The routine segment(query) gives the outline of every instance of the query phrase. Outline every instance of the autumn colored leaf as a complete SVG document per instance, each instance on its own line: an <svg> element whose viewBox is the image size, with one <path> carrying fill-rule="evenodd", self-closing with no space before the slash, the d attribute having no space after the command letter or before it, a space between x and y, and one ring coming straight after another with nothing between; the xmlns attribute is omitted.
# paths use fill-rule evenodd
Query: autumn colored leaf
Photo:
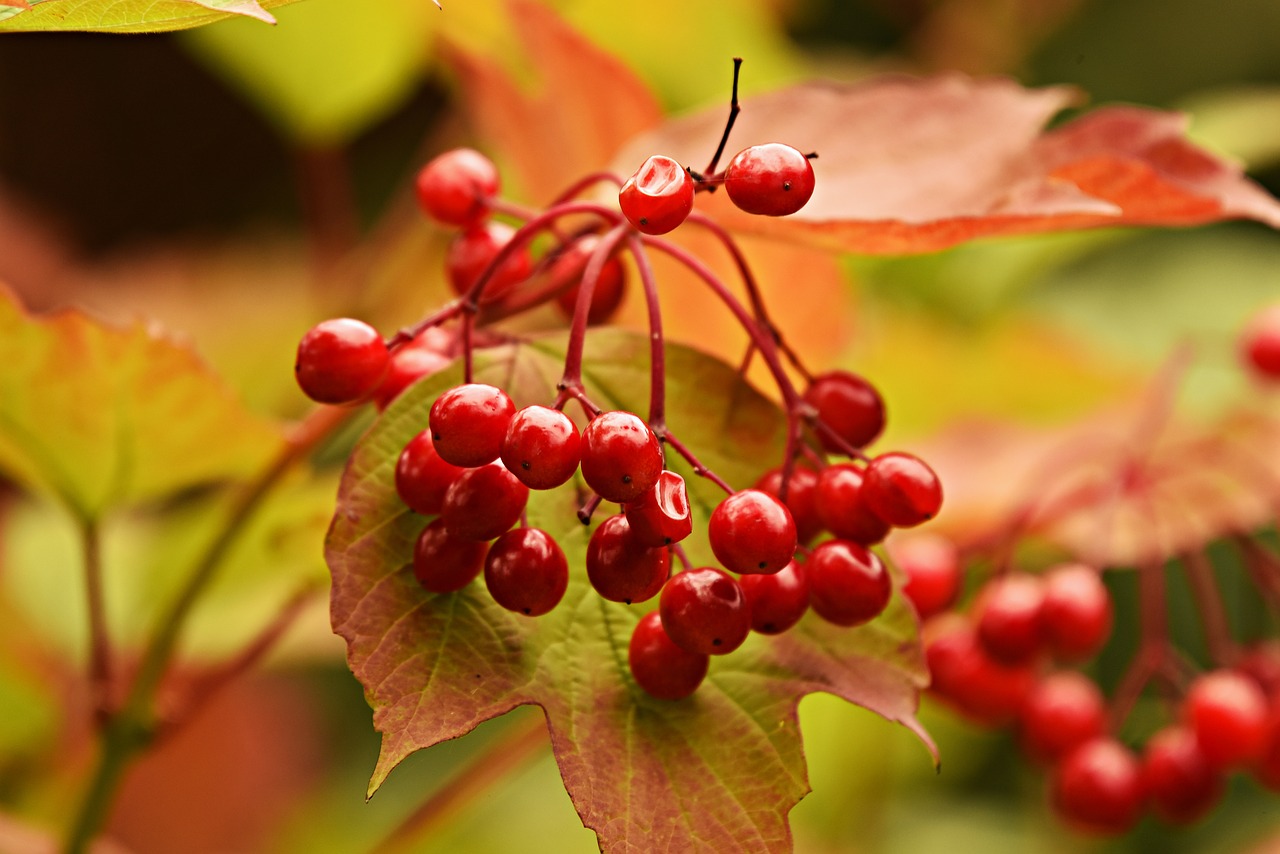
<svg viewBox="0 0 1280 854"><path fill-rule="evenodd" d="M19 7L16 12L0 13L0 32L39 31L84 31L130 33L156 32L185 29L235 17L247 17L274 25L276 19L265 10L287 4L296 0L171 0L30 0L30 4L14 2L0 4Z"/></svg>
<svg viewBox="0 0 1280 854"><path fill-rule="evenodd" d="M393 472L400 448L423 427L427 402L460 379L456 369L421 382L393 404L356 447L344 477L325 553L333 575L333 627L348 643L348 663L365 688L383 744L369 793L411 752L463 735L481 722L528 703L543 708L563 781L585 825L597 832L603 850L789 851L788 811L808 790L796 711L801 696L819 690L837 695L908 726L933 748L914 716L918 693L926 680L913 613L898 596L880 618L857 629L839 629L811 616L779 638L752 637L742 649L713 662L708 679L690 699L674 702L653 700L631 681L625 652L633 625L655 602L631 607L604 601L589 587L583 567L588 531L575 520L578 494L572 486L532 495L528 523L552 533L570 558L571 580L565 599L549 614L532 620L498 608L478 581L456 594L429 596L416 584L409 563L413 543L425 520L405 510L394 491ZM741 487L781 453L784 421L780 410L740 380L734 369L689 349L668 346L668 419L672 430L721 476ZM587 390L604 405L643 410L647 400L646 337L603 329L587 339ZM518 404L550 401L563 359L558 344L542 341L487 352L478 363L476 378L506 386ZM691 477L695 517L703 527L716 490L710 483ZM687 541L694 561L707 553L706 543Z"/></svg>
<svg viewBox="0 0 1280 854"><path fill-rule="evenodd" d="M981 237L1121 225L1183 226L1246 217L1280 228L1280 204L1243 176L1242 171L1186 141L1184 116L1131 107L1104 107L1046 132L1048 121L1079 98L1065 86L1028 90L1006 79L973 79L953 74L929 78L881 77L853 85L805 84L746 99L725 156L751 144L780 141L818 154L814 196L800 213L778 220L741 214L722 194L699 197L699 207L737 228L869 255L934 251ZM629 143L613 162L617 170L628 172L648 154L663 153L700 170L724 128L726 109L719 105L674 121Z"/></svg>
<svg viewBox="0 0 1280 854"><path fill-rule="evenodd" d="M4 289L0 291L0 469L30 488L56 496L82 519L93 519L119 504L150 499L209 481L245 476L259 469L280 444L279 431L269 422L252 415L190 349L139 321L128 328L110 328L79 312L70 310L43 317L30 317Z"/></svg>

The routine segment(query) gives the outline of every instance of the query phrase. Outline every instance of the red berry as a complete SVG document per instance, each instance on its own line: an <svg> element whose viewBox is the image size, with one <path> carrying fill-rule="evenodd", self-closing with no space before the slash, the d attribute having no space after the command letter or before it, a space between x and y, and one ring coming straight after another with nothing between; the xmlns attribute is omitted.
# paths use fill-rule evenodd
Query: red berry
<svg viewBox="0 0 1280 854"><path fill-rule="evenodd" d="M864 377L845 371L833 371L815 376L804 394L804 401L815 409L818 418L846 444L856 448L865 447L879 436L885 425L885 406L879 392ZM834 453L844 453L841 443L819 430L818 435L826 449Z"/></svg>
<svg viewBox="0 0 1280 854"><path fill-rule="evenodd" d="M692 531L693 525L685 481L681 476L665 469L652 489L624 507L624 511L633 536L639 544L649 547L659 547L671 545L685 539Z"/></svg>
<svg viewBox="0 0 1280 854"><path fill-rule="evenodd" d="M931 468L914 455L896 452L883 454L871 460L867 467L864 479L863 494L868 507L885 522L898 527L911 527L932 519L939 511L942 501L941 483Z"/></svg>
<svg viewBox="0 0 1280 854"><path fill-rule="evenodd" d="M995 577L988 582L980 594L976 611L978 634L983 647L993 659L1012 666L1032 661L1044 649L1039 619L1044 598L1044 584L1039 576L1023 573L1014 573Z"/></svg>
<svg viewBox="0 0 1280 854"><path fill-rule="evenodd" d="M863 489L865 475L863 469L851 463L828 465L817 478L814 501L819 519L824 527L837 537L869 546L883 541L891 526L871 511L865 500Z"/></svg>
<svg viewBox="0 0 1280 854"><path fill-rule="evenodd" d="M1113 739L1097 738L1076 747L1055 770L1052 781L1053 805L1062 817L1075 827L1087 832L1108 835L1124 833L1136 824L1141 815L1145 797L1141 767L1137 759L1129 749Z"/></svg>
<svg viewBox="0 0 1280 854"><path fill-rule="evenodd" d="M674 643L663 629L659 613L654 610L643 617L634 628L629 645L628 659L631 672L637 684L648 694L658 699L677 700L691 695L703 681L709 668L709 656L687 651Z"/></svg>
<svg viewBox="0 0 1280 854"><path fill-rule="evenodd" d="M791 513L797 530L797 540L801 543L808 543L821 531L823 526L818 514L815 497L815 490L818 478L818 474L806 466L794 465L788 481L786 497L783 502ZM777 467L767 472L755 483L754 487L781 499L782 467Z"/></svg>
<svg viewBox="0 0 1280 854"><path fill-rule="evenodd" d="M978 641L976 630L967 619L956 614L933 620L925 626L926 641L925 650L927 663L932 676L930 691L947 701L958 711L975 722L989 726L1001 725L1012 721L1020 712L1035 682L1035 672L1028 666L1006 667L989 658Z"/></svg>
<svg viewBox="0 0 1280 854"><path fill-rule="evenodd" d="M728 574L716 568L700 568L680 572L673 576L662 589L659 607L663 628L674 643L691 652L709 655L724 655L738 648L750 632L751 619L749 607L741 586Z"/></svg>
<svg viewBox="0 0 1280 854"><path fill-rule="evenodd" d="M1036 761L1052 764L1062 759L1077 746L1104 734L1106 730L1106 708L1104 698L1096 683L1077 671L1060 671L1047 676L1036 684L1027 695L1020 717L1022 747Z"/></svg>
<svg viewBox="0 0 1280 854"><path fill-rule="evenodd" d="M488 545L481 541L461 539L451 534L446 528L442 519L436 519L423 529L416 541L413 556L414 574L420 585L429 592L448 593L462 589L480 573Z"/></svg>
<svg viewBox="0 0 1280 854"><path fill-rule="evenodd" d="M600 235L589 234L580 238L568 247L553 261L548 274L555 281L574 282L568 289L560 292L556 299L557 306L569 317L573 317L581 284L581 279L590 255L600 240ZM611 257L604 263L592 294L592 299L588 312L588 325L603 324L614 315L626 293L626 270L618 257Z"/></svg>
<svg viewBox="0 0 1280 854"><path fill-rule="evenodd" d="M400 347L391 354L388 369L374 395L375 402L379 410L383 410L406 389L419 379L436 373L449 365L452 359L440 352L425 346L419 346L416 341Z"/></svg>
<svg viewBox="0 0 1280 854"><path fill-rule="evenodd" d="M529 490L500 464L496 462L463 471L446 492L442 503L441 518L452 535L463 539L490 540L509 530L518 520L527 502Z"/></svg>
<svg viewBox="0 0 1280 854"><path fill-rule="evenodd" d="M778 143L769 143L750 147L741 151L730 161L725 174L725 188L733 203L747 213L771 216L784 216L797 212L808 202L815 188L815 176L809 158L793 147Z"/></svg>
<svg viewBox="0 0 1280 854"><path fill-rule="evenodd" d="M445 261L446 273L454 292L459 295L467 294L513 237L515 229L504 223L491 221L472 226L454 237L449 246ZM529 278L533 268L531 256L526 245L512 253L498 266L487 281L478 302L484 304L499 298L517 284Z"/></svg>
<svg viewBox="0 0 1280 854"><path fill-rule="evenodd" d="M1111 599L1098 571L1084 564L1064 564L1049 570L1044 576L1044 599L1040 614L1041 634L1054 656L1063 661L1078 662L1092 657L1104 646L1111 633L1113 618L1113 609Z"/></svg>
<svg viewBox="0 0 1280 854"><path fill-rule="evenodd" d="M519 480L532 489L550 489L568 481L576 471L580 460L581 440L576 426L564 412L533 404L516 412L509 424L501 445L501 458L504 464Z"/></svg>
<svg viewBox="0 0 1280 854"><path fill-rule="evenodd" d="M752 629L763 634L780 634L796 624L809 607L810 591L807 574L802 564L793 561L774 574L751 574L742 576L739 581L750 607Z"/></svg>
<svg viewBox="0 0 1280 854"><path fill-rule="evenodd" d="M1270 790L1280 792L1280 693L1271 697L1267 727L1267 746L1262 755L1254 764L1251 770L1257 781Z"/></svg>
<svg viewBox="0 0 1280 854"><path fill-rule="evenodd" d="M661 155L655 155L648 158L624 184L619 193L619 204L624 215L635 229L647 234L658 235L672 231L686 219L693 207L694 186L692 178L686 170L672 158Z"/></svg>
<svg viewBox="0 0 1280 854"><path fill-rule="evenodd" d="M1156 813L1166 821L1179 824L1191 823L1202 817L1220 800L1224 788L1222 776L1210 766L1193 732L1183 726L1167 726L1154 734L1146 744L1143 759L1143 772L1144 784Z"/></svg>
<svg viewBox="0 0 1280 854"><path fill-rule="evenodd" d="M1246 765L1260 758L1267 747L1268 703L1261 690L1252 679L1234 670L1217 670L1200 675L1191 685L1184 700L1183 711L1186 723L1194 732L1208 762L1217 769Z"/></svg>
<svg viewBox="0 0 1280 854"><path fill-rule="evenodd" d="M1236 669L1253 679L1270 699L1280 693L1280 640L1273 639L1254 644L1247 648L1235 665Z"/></svg>
<svg viewBox="0 0 1280 854"><path fill-rule="evenodd" d="M636 500L652 488L663 470L662 449L656 436L644 421L630 412L611 411L602 413L591 420L583 431L581 469L582 475L588 486L606 500L623 504Z"/></svg>
<svg viewBox="0 0 1280 854"><path fill-rule="evenodd" d="M728 569L741 574L777 572L793 560L797 542L795 527L789 511L777 498L761 490L747 489L726 497L712 512L708 525L708 532L711 548L717 559Z"/></svg>
<svg viewBox="0 0 1280 854"><path fill-rule="evenodd" d="M529 616L539 616L552 610L560 601L566 592L569 576L566 556L551 535L539 529L523 527L509 531L498 538L490 547L484 562L484 576L486 585L495 602L506 609Z"/></svg>
<svg viewBox="0 0 1280 854"><path fill-rule="evenodd" d="M959 554L954 544L944 537L929 533L913 533L892 538L886 544L891 558L907 578L902 592L913 604L920 619L924 620L950 607L959 592L962 573Z"/></svg>
<svg viewBox="0 0 1280 854"><path fill-rule="evenodd" d="M434 515L440 512L447 489L465 470L442 460L435 451L429 430L423 430L407 444L398 459L395 475L395 484L398 495L411 510L422 515Z"/></svg>
<svg viewBox="0 0 1280 854"><path fill-rule="evenodd" d="M1241 346L1242 356L1246 363L1258 376L1271 381L1280 379L1280 305L1272 305L1258 312L1249 323L1241 337Z"/></svg>
<svg viewBox="0 0 1280 854"><path fill-rule="evenodd" d="M878 556L857 543L841 540L830 540L820 544L813 550L805 567L810 586L810 604L816 613L828 621L841 626L852 626L867 622L880 614L887 606L891 593L891 584L889 576Z"/></svg>
<svg viewBox="0 0 1280 854"><path fill-rule="evenodd" d="M492 161L473 149L459 148L442 153L427 163L416 176L415 189L418 203L426 215L442 223L457 226L467 226L487 217L489 207L499 188L499 175Z"/></svg>
<svg viewBox="0 0 1280 854"><path fill-rule="evenodd" d="M605 520L593 533L589 541L586 556L586 566L589 582L601 597L607 600L631 604L648 600L659 593L670 575L670 552L665 548L649 548L635 538L625 515L617 514Z"/></svg>
<svg viewBox="0 0 1280 854"><path fill-rule="evenodd" d="M356 402L372 395L389 367L390 355L383 339L374 328L358 319L339 318L323 321L305 333L298 345L295 366L295 377L300 388L310 399L327 404L342 404Z"/></svg>
<svg viewBox="0 0 1280 854"><path fill-rule="evenodd" d="M443 460L462 467L474 467L484 465L498 459L503 441L516 410L510 398L503 390L487 384L471 383L455 387L443 393L432 405L429 412L429 425L436 451Z"/></svg>

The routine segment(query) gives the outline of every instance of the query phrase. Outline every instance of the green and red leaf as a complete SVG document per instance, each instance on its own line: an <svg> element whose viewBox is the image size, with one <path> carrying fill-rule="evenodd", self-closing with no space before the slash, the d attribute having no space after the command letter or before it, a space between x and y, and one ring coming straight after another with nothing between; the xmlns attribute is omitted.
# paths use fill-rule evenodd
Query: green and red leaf
<svg viewBox="0 0 1280 854"><path fill-rule="evenodd" d="M296 0L174 0L30 0L26 2L11 0L0 5L17 7L19 11L0 17L0 32L41 31L83 31L129 33L159 32L190 28L236 17L246 17L274 25L275 19L266 9L285 5Z"/></svg>

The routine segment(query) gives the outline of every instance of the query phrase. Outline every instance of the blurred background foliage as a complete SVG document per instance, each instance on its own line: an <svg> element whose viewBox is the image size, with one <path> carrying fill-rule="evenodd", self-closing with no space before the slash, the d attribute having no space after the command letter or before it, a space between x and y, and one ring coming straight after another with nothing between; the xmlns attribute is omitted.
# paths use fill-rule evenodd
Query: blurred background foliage
<svg viewBox="0 0 1280 854"><path fill-rule="evenodd" d="M463 115L447 52L462 48L522 74L519 38L500 0L446 0L443 13L424 0L309 0L279 9L277 28L241 20L166 36L15 35L0 41L0 278L39 310L78 303L117 320L144 314L184 333L257 413L294 416L306 408L287 370L300 332L336 308L358 309L388 325L411 319L446 295L439 264L445 236L423 223L409 243L378 243L379 214L398 205L416 167L431 153L475 138ZM1191 342L1197 356L1183 399L1206 415L1254 394L1236 366L1233 337L1250 313L1280 295L1280 237L1257 224L1231 223L1184 232L1110 231L986 241L923 257L844 259L850 312L840 363L875 378L889 400L891 443L978 417L1054 426L1130 395L1178 343ZM745 56L745 94L817 76L854 80L879 71L1005 73L1028 85L1075 83L1096 103L1131 102L1191 111L1193 139L1246 165L1274 195L1280 192L1280 7L1272 0L1209 4L1196 0L756 0L627 4L545 0L648 83L669 112L725 101L730 56ZM239 683L129 776L110 830L134 851L365 851L512 722L505 718L407 761L369 805L362 798L378 745L368 710L318 601L263 671ZM828 697L813 696L800 706L814 792L792 812L798 851L1246 851L1280 843L1280 806L1242 780L1207 822L1176 833L1149 821L1128 838L1100 844L1066 834L1047 812L1043 776L1020 758L1009 734L982 732L927 704L923 718L944 751L940 776L909 734ZM83 722L73 719L84 648L83 609L73 531L58 511L5 490L0 526L0 811L57 825L91 754ZM320 555L342 448L280 491L199 611L185 649L194 664L227 653L255 632L301 580L326 578ZM595 851L594 836L581 828L547 751L449 814L418 851ZM172 589L216 497L196 494L118 515L107 538L110 619L123 643L135 642ZM1123 621L1096 671L1105 686L1115 679L1134 643L1132 579L1112 574ZM1254 602L1231 601L1241 635L1275 631ZM1188 595L1174 596L1175 631L1199 643Z"/></svg>

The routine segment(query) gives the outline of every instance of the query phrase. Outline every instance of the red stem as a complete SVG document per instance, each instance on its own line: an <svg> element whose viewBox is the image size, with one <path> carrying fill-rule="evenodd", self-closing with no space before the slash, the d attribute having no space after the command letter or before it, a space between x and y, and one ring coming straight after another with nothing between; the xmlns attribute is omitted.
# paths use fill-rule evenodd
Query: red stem
<svg viewBox="0 0 1280 854"><path fill-rule="evenodd" d="M1120 682L1112 699L1110 713L1112 732L1118 732L1153 675L1167 673L1166 663L1171 656L1168 639L1165 570L1161 562L1154 560L1138 566L1141 631L1141 638L1139 648Z"/></svg>
<svg viewBox="0 0 1280 854"><path fill-rule="evenodd" d="M585 395L579 394L582 390L582 367L584 346L589 314L595 288L604 265L618 244L627 236L630 226L623 222L619 222L603 236L592 252L584 269L568 340L563 374L558 387L562 395L567 392L572 393L580 400L585 402Z"/></svg>
<svg viewBox="0 0 1280 854"><path fill-rule="evenodd" d="M633 231L627 236L627 247L635 262L645 295L650 343L650 397L648 423L661 440L666 436L665 393L665 353L661 309L656 282L651 265L638 234Z"/></svg>
<svg viewBox="0 0 1280 854"><path fill-rule="evenodd" d="M82 524L82 540L90 637L88 681L92 699L92 706L95 723L100 727L105 725L111 713L114 699L111 695L113 686L111 645L106 616L105 599L103 589L101 544L99 527L97 521L89 520Z"/></svg>
<svg viewBox="0 0 1280 854"><path fill-rule="evenodd" d="M1220 591L1214 573L1213 566L1204 553L1198 551L1183 555L1182 561L1204 629L1206 644L1210 655L1216 666L1225 667L1233 664L1238 655L1238 649L1231 635Z"/></svg>

